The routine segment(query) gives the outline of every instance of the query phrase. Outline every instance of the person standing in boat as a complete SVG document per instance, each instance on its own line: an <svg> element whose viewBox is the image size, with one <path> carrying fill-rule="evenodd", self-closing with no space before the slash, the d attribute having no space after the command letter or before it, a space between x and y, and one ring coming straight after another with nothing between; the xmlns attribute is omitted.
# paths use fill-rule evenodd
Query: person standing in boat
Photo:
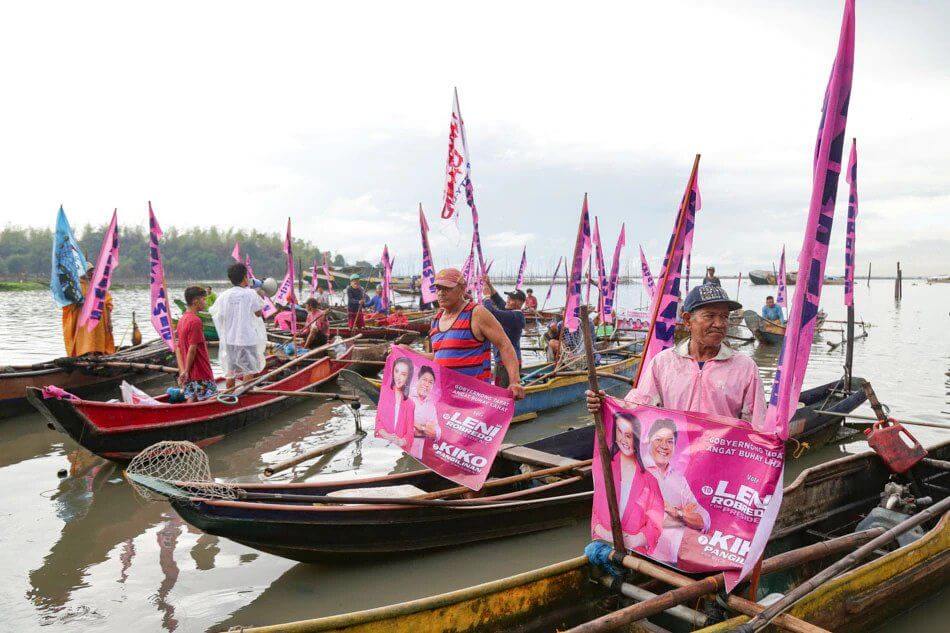
<svg viewBox="0 0 950 633"><path fill-rule="evenodd" d="M438 272L435 279L439 309L432 322L429 334L433 360L440 365L486 382L491 382L491 345L496 346L509 382L508 388L516 400L524 398L524 389L520 384L520 370L518 358L513 346L496 318L483 306L467 298L465 278L457 268L447 268Z"/></svg>
<svg viewBox="0 0 950 633"><path fill-rule="evenodd" d="M664 502L658 481L645 467L640 450L641 424L637 417L625 412L617 412L614 416L610 452L613 478L617 484L618 506L625 548L632 550L636 549L647 554L652 554L661 535L664 515ZM612 541L612 534L606 499L595 498L592 516L592 537Z"/></svg>
<svg viewBox="0 0 950 633"><path fill-rule="evenodd" d="M729 325L729 312L743 307L738 302L731 300L721 286L702 285L692 288L683 304L683 322L691 335L684 341L657 354L643 370L638 385L623 398L630 403L657 406L669 409L722 415L751 422L754 429L762 429L766 411L764 391L757 367L750 357L736 353L723 342ZM605 394L603 390L596 394L589 389L586 393L589 412L598 413Z"/></svg>
<svg viewBox="0 0 950 633"><path fill-rule="evenodd" d="M490 311L500 324L512 346L518 359L520 376L521 356L521 339L525 326L525 316L522 310L526 296L519 290L505 293L508 298L507 302L502 300L500 295L492 285L486 274L483 278L483 306ZM507 372L501 360L499 348L493 345L494 377L494 384L501 387L507 387L509 383Z"/></svg>
<svg viewBox="0 0 950 633"><path fill-rule="evenodd" d="M183 296L188 307L176 326L177 346L176 352L179 369L178 382L182 389L182 394L185 400L190 402L203 401L215 395L218 391L212 370L202 323L198 313L206 309L206 290L197 286L190 286L185 291Z"/></svg>
<svg viewBox="0 0 950 633"><path fill-rule="evenodd" d="M525 314L532 315L537 312L538 304L537 296L534 296L533 289L527 288L523 308Z"/></svg>
<svg viewBox="0 0 950 633"><path fill-rule="evenodd" d="M262 316L264 301L258 293L250 288L246 265L236 262L229 267L227 273L232 286L218 297L210 312L219 336L219 360L225 372L227 388L232 388L237 380L243 380L262 371L265 365L264 351L266 347L266 332Z"/></svg>
<svg viewBox="0 0 950 633"><path fill-rule="evenodd" d="M721 286L721 282L719 278L715 275L715 266L708 266L707 271L702 283L705 285Z"/></svg>
<svg viewBox="0 0 950 633"><path fill-rule="evenodd" d="M413 361L405 356L394 361L390 383L380 389L379 408L382 412L391 411L390 416L380 416L378 424L376 434L381 437L397 445L405 451L409 452L413 443L415 414L413 401L410 397L411 380L413 372Z"/></svg>
<svg viewBox="0 0 950 633"><path fill-rule="evenodd" d="M365 325L363 312L367 297L365 292L360 283L360 277L357 273L350 276L350 283L346 290L348 323L349 328L362 327Z"/></svg>
<svg viewBox="0 0 950 633"><path fill-rule="evenodd" d="M765 305L762 307L761 314L762 318L773 322L779 325L784 325L785 321L783 312L781 306L776 304L773 296L767 296Z"/></svg>
<svg viewBox="0 0 950 633"><path fill-rule="evenodd" d="M86 354L105 355L114 354L116 350L112 326L113 297L107 290L104 303L102 315L96 327L90 332L84 327L77 327L83 304L82 300L67 305L62 308L62 325L66 354L71 357L78 357ZM85 273L79 277L82 296L85 297L90 283L90 276L94 268L93 263L88 263Z"/></svg>

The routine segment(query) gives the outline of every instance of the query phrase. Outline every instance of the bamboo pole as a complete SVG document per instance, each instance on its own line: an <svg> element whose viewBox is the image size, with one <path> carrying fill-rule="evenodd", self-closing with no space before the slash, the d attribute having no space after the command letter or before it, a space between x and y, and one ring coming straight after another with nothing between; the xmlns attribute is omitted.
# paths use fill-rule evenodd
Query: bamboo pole
<svg viewBox="0 0 950 633"><path fill-rule="evenodd" d="M177 375L179 372L177 368L147 363L140 363L125 361L80 361L73 364L78 366L91 367L93 368L102 366L118 368L133 369L146 371L161 372Z"/></svg>
<svg viewBox="0 0 950 633"><path fill-rule="evenodd" d="M592 459L578 461L571 464L541 469L507 477L487 480L483 485L482 489L502 486L575 470L592 465ZM472 489L465 486L454 487L410 497L416 499L439 499L454 495L472 492Z"/></svg>
<svg viewBox="0 0 950 633"><path fill-rule="evenodd" d="M624 548L622 528L611 463L611 458L608 448L605 427L603 407L597 413L592 415L595 427L597 442L597 446L601 463L601 472L608 504L611 524L611 530L614 546ZM589 388L596 394L600 393L593 348L593 343L589 325L588 307L584 304L580 309L581 322L579 326L582 330L585 351L588 367L588 378Z"/></svg>
<svg viewBox="0 0 950 633"><path fill-rule="evenodd" d="M266 389L254 388L245 393L253 394L274 395L290 397L319 398L326 398L337 399L345 401L358 401L359 397L351 395L328 392L295 391Z"/></svg>
<svg viewBox="0 0 950 633"><path fill-rule="evenodd" d="M286 369L314 356L318 353L334 347L337 343L327 343L292 359L286 363L265 374L254 379L247 383L238 386L232 395L239 396L263 382L277 375ZM343 340L339 343L346 344L362 337L358 334L354 336Z"/></svg>
<svg viewBox="0 0 950 633"><path fill-rule="evenodd" d="M319 456L329 453L349 444L353 441L365 436L365 433L359 432L337 441L306 452L298 456L284 461L264 469L264 477L270 477L277 473Z"/></svg>

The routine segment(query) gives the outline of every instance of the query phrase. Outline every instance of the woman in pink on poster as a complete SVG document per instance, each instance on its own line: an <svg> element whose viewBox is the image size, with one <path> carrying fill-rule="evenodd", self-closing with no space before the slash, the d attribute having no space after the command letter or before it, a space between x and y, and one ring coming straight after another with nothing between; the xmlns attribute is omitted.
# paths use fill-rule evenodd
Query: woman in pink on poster
<svg viewBox="0 0 950 633"><path fill-rule="evenodd" d="M625 547L630 550L637 549L646 554L652 554L662 531L664 516L664 504L662 494L656 478L646 469L640 454L641 425L636 416L622 411L614 414L612 441L610 449L613 478L617 488L618 504ZM595 496L592 521L592 537L612 541L609 513L605 497Z"/></svg>
<svg viewBox="0 0 950 633"><path fill-rule="evenodd" d="M404 357L394 360L390 384L382 388L379 402L380 410L384 415L379 417L379 424L376 435L395 444L404 450L409 451L413 441L414 417L414 404L410 396L410 381L413 371L413 364L411 359ZM391 411L389 415L384 414Z"/></svg>

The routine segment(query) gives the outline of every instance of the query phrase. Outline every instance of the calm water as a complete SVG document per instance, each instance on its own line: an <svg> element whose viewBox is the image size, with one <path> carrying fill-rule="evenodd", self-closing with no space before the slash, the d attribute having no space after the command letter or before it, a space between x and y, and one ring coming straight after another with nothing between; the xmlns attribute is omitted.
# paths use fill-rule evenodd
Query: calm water
<svg viewBox="0 0 950 633"><path fill-rule="evenodd" d="M267 624L374 607L442 592L520 572L577 555L586 541L586 524L449 551L361 565L301 565L198 532L182 522L167 504L139 501L111 464L93 457L62 436L47 429L39 414L0 420L0 486L4 491L0 520L0 629L76 631L219 631L238 624ZM903 303L895 306L892 282L878 281L856 289L857 316L873 324L855 349L855 374L868 378L896 416L950 424L950 341L947 337L950 286L905 282ZM302 403L290 411L209 448L212 472L220 477L253 481L268 465L352 431L357 420L348 407ZM58 314L46 292L0 293L0 365L40 361L63 353ZM282 478L354 477L412 468L410 461L382 442L368 437L317 463L306 463ZM816 339L805 387L839 378L844 358L843 349L831 350L825 341L840 342L841 333L826 332ZM510 430L511 441L527 441L585 422L581 407L572 405ZM948 621L950 610L941 596L913 615L888 624L885 630L908 631L940 630L934 623ZM148 311L145 290L116 290L116 340L127 330L132 310ZM807 465L865 449L863 442L810 451L789 466L789 478ZM776 351L752 343L738 348L756 358L765 381L772 381ZM840 287L828 287L823 306L832 320L844 318ZM743 285L738 298L756 309L773 289ZM915 427L914 432L924 444L950 439L950 432ZM643 294L640 285L623 287L620 305L636 306ZM364 430L372 427L373 410L364 407L360 413ZM151 327L140 314L139 324L148 339ZM60 468L68 470L68 477L57 478ZM730 293L736 291L733 281L725 283Z"/></svg>

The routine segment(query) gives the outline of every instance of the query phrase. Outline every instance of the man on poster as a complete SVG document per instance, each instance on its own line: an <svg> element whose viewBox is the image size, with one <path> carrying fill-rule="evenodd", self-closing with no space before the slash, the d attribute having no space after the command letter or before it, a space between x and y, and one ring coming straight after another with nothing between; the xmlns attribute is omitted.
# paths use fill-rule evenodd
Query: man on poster
<svg viewBox="0 0 950 633"><path fill-rule="evenodd" d="M413 420L413 439L409 454L416 459L422 459L426 439L438 440L441 436L441 429L438 424L438 418L435 406L433 390L435 379L434 369L426 365L422 365L418 369L414 393L410 397L414 403Z"/></svg>

